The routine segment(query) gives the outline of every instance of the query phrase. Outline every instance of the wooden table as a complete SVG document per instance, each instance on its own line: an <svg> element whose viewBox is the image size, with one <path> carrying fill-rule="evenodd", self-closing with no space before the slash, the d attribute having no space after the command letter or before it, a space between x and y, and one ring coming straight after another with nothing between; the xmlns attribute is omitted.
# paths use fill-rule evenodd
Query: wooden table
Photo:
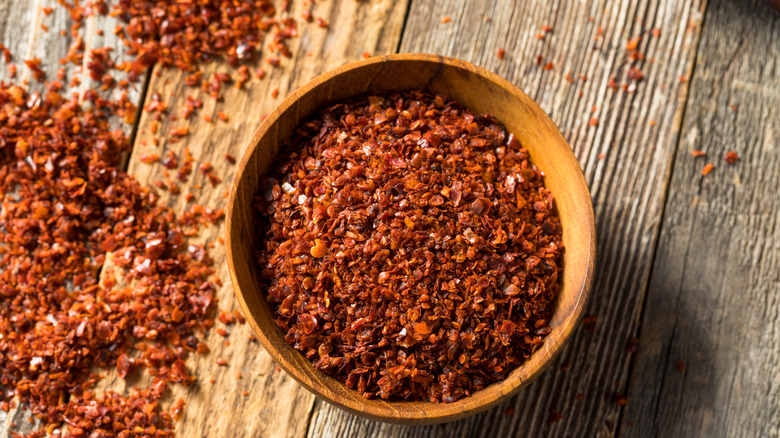
<svg viewBox="0 0 780 438"><path fill-rule="evenodd" d="M328 29L300 23L301 36L292 41L294 56L260 82L252 79L244 90L229 89L220 103L206 97L201 114L228 113L229 121L210 124L196 118L183 142L167 143L168 132L184 122L164 120L154 134L147 113L126 130L136 133L127 171L145 183L162 179L163 166L140 163L142 153L191 150L196 160L213 162L224 182L214 189L199 175L182 188L205 206L223 206L234 168L224 161L225 152L238 156L256 125L284 96L318 74L368 53L429 52L461 58L491 69L519 86L549 112L576 152L591 188L598 225L598 270L587 315L593 318L579 329L555 364L527 389L494 410L454 423L425 427L390 425L361 419L319 401L278 370L258 345L247 341L248 326L234 326L229 348L213 330L208 339L212 354L188 361L200 380L194 388L176 390L187 402L178 436L324 437L685 436L776 436L780 435L780 100L780 19L760 0L530 0L526 1L410 0L322 0L314 5L314 15L328 19ZM38 55L51 76L72 41L58 32L69 27L67 13L52 0L7 0L0 3L0 41L10 47L20 65L18 81L30 75L21 61ZM199 91L183 86L183 72L156 67L132 94L137 103L159 92L175 114L181 111L186 97ZM637 36L646 61L638 63L645 77L632 93L608 87L610 77L626 83L626 42ZM124 49L113 37L114 19L92 16L85 27L87 49L111 45L120 56ZM221 308L236 308L224 261L224 247L217 245L213 252L224 285L218 292ZM25 424L28 417L21 407L0 420ZM161 192L168 205L184 210L184 197ZM728 149L738 152L742 160L729 166L721 158ZM214 226L199 238L213 242L224 230ZM69 66L68 77L83 76L81 92L91 85L86 75ZM222 61L205 67L204 73L232 70ZM122 389L125 382L110 374L103 384ZM711 161L716 169L703 177L702 167ZM215 356L227 359L229 367L216 367ZM707 152L705 159L690 156L694 148ZM294 15L299 17L303 2L294 2ZM503 61L495 55L500 47L507 51ZM638 350L626 346L639 337ZM281 90L277 100L270 96L274 88ZM50 17L41 11L54 6ZM545 35L543 24L554 29Z"/></svg>

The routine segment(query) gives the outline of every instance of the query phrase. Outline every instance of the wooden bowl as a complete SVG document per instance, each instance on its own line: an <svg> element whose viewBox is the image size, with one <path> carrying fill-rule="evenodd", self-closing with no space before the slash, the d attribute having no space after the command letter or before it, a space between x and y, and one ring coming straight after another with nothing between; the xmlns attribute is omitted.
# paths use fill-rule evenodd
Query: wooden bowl
<svg viewBox="0 0 780 438"><path fill-rule="evenodd" d="M292 94L259 125L242 156L232 184L227 211L227 257L232 282L240 305L262 344L278 365L307 389L326 401L353 413L380 421L409 424L429 424L455 420L487 409L516 393L541 373L563 346L580 320L590 290L595 260L595 235L594 218L589 191L576 157L555 125L540 107L519 89L493 73L464 61L439 56L419 54L404 54L377 57L345 65L316 78ZM550 323L551 331L540 348L506 378L453 403L412 402L366 399L340 382L314 368L311 362L285 342L272 317L272 311L259 285L255 253L254 198L258 192L261 177L276 157L279 146L299 124L315 115L317 111L331 104L361 95L413 89L421 89L444 94L465 105L476 113L492 113L529 151L531 159L545 174L545 183L554 196L562 226L565 250L562 286Z"/></svg>

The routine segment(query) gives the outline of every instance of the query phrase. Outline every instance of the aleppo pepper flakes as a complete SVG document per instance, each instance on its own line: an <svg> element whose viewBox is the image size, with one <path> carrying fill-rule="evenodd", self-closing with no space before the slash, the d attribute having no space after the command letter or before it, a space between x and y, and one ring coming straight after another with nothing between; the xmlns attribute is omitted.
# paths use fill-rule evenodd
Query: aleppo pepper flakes
<svg viewBox="0 0 780 438"><path fill-rule="evenodd" d="M551 194L543 185L541 172L530 162L527 150L490 115L476 116L455 102L417 91L380 97L374 96L326 108L319 117L300 126L294 138L287 140L287 154L265 180L265 190L257 196L260 268L277 324L287 341L324 372L333 375L366 397L452 402L503 378L539 348L550 329L548 323L559 288L562 255L561 228Z"/></svg>
<svg viewBox="0 0 780 438"><path fill-rule="evenodd" d="M51 430L67 424L71 436L85 436L100 429L104 436L116 436L126 429L153 436L172 436L172 414L159 408L158 401L172 383L190 384L195 379L183 363L189 352L198 349L198 334L207 330L206 312L216 304L210 257L202 246L187 243L183 228L171 209L158 203L158 197L118 168L122 154L129 150L129 142L121 130L111 130L107 119L93 107L89 110L51 90L44 97L4 83L0 85L0 196L3 202L0 217L0 359L0 383L5 389L0 396L3 407L17 397ZM145 367L154 378L150 388L132 390L129 395L92 392L99 377L93 374L93 365L105 369L116 368L120 376L128 376ZM121 287L116 276L105 275L99 284L101 268L109 255L124 279Z"/></svg>

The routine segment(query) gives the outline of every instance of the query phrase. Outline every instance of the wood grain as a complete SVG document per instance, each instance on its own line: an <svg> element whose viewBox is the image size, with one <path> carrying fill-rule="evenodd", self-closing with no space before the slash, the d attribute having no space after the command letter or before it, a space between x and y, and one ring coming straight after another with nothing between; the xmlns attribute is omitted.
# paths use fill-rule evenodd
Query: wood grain
<svg viewBox="0 0 780 438"><path fill-rule="evenodd" d="M712 0L708 8L679 147L676 154L660 239L649 288L639 350L629 392L629 401L621 426L621 436L683 436L689 437L734 436L777 437L780 433L780 219L780 195L777 178L780 173L780 67L780 22L764 1ZM725 163L722 156L728 149L738 152L742 159L732 166ZM694 158L688 153L695 148L707 152L706 158ZM702 176L702 167L711 162L716 167L710 175ZM677 370L677 361L685 362L685 372Z"/></svg>
<svg viewBox="0 0 780 438"><path fill-rule="evenodd" d="M597 218L598 268L588 313L597 318L594 332L580 329L553 367L511 401L484 414L442 426L422 427L390 426L367 421L318 402L308 433L309 437L376 436L387 437L472 436L614 436L621 408L615 402L612 395L625 392L631 356L623 349L628 339L636 335L644 291L651 265L671 160L676 147L687 83L679 80L690 76L704 4L699 0L631 1L508 1L472 2L463 0L413 1L401 45L401 52L429 52L461 58L488 68L515 83L542 106L562 130L578 156L591 188ZM607 85L610 75L626 82L625 45L631 37L643 35L639 47L648 60L639 65L645 76L634 94L612 91ZM544 24L554 28L542 41L535 36ZM559 422L547 423L552 409L563 414ZM507 50L502 61L496 55L499 48ZM576 82L570 83L564 78L570 70ZM649 35L652 28L660 28L659 37ZM598 118L598 126L589 126L590 117ZM452 22L441 23L442 16L451 16ZM536 65L535 56L542 55L542 66ZM510 416L503 413L509 406L515 411ZM553 61L552 71L541 67ZM595 40L600 26L604 34ZM587 81L579 80L579 74L587 75ZM568 372L560 370L568 362Z"/></svg>
<svg viewBox="0 0 780 438"><path fill-rule="evenodd" d="M188 182L181 184L181 196L160 190L161 200L181 213L189 208L184 195L191 192L195 196L194 203L220 209L226 205L226 196L235 168L224 159L226 152L238 158L260 121L288 94L315 76L346 62L359 59L364 51L373 54L393 52L397 49L407 3L390 0L359 2L352 0L336 0L315 3L312 15L327 19L329 25L326 30L299 20L299 37L290 41L293 59L282 58L282 68L274 69L263 60L262 67L269 73L261 82L253 78L242 91L229 84L222 86L222 99L216 102L197 88L187 87L184 82L185 75L177 70L154 69L147 94L147 103L157 92L169 107L168 115L180 115L187 96L201 98L205 105L190 120L172 120L163 116L156 133L152 132L152 117L145 112L141 117L137 138L129 164L129 173L150 186L155 181L163 181L165 169L161 164L144 164L140 158L143 154L174 152L181 157L185 148L189 148L196 160L195 171ZM192 389L175 388L172 399L183 397L186 402L182 419L177 428L178 436L229 436L296 437L304 435L315 398L282 372L276 370L273 362L258 344L249 341L250 325L235 325L228 328L230 335L223 339L212 329L207 340L211 353L203 357L195 355L188 360L188 365L200 378ZM218 275L224 283L217 293L220 308L231 311L238 308L229 281L223 246L217 243L211 252ZM196 167L205 162L211 163L222 182L213 188ZM203 231L196 241L215 243L224 232L222 222ZM214 72L235 72L224 62L218 61L203 67L204 77L210 81ZM190 134L178 142L171 142L170 130L187 126ZM303 2L294 2L291 14L300 18ZM217 367L216 360L220 356L227 361L228 367ZM225 112L230 119L221 122L218 112ZM203 121L203 114L213 117L213 124ZM280 90L277 100L270 96L276 87ZM214 384L207 383L210 378L217 380Z"/></svg>

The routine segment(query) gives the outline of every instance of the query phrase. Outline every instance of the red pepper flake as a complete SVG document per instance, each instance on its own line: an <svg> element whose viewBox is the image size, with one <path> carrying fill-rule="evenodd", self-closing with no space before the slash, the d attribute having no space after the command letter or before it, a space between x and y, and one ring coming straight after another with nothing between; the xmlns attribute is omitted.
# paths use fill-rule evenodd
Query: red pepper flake
<svg viewBox="0 0 780 438"><path fill-rule="evenodd" d="M553 30L553 28L547 25L543 25L541 28L542 31L546 33L551 33Z"/></svg>
<svg viewBox="0 0 780 438"><path fill-rule="evenodd" d="M702 175L706 176L707 175L714 169L714 165L711 163L709 163L705 165L702 171Z"/></svg>
<svg viewBox="0 0 780 438"><path fill-rule="evenodd" d="M674 362L676 368L679 372L684 373L686 370L686 363L683 361L678 360Z"/></svg>
<svg viewBox="0 0 780 438"><path fill-rule="evenodd" d="M364 52L361 54L362 58L366 59L371 57L371 54L368 52Z"/></svg>
<svg viewBox="0 0 780 438"><path fill-rule="evenodd" d="M278 88L274 88L271 92L271 96L274 100L275 99L277 98L279 93L279 89Z"/></svg>
<svg viewBox="0 0 780 438"><path fill-rule="evenodd" d="M597 155L597 159L600 160L604 159L606 156L606 154L602 152Z"/></svg>
<svg viewBox="0 0 780 438"><path fill-rule="evenodd" d="M187 135L188 135L189 131L188 127L180 127L171 130L170 135L174 137L183 137Z"/></svg>
<svg viewBox="0 0 780 438"><path fill-rule="evenodd" d="M616 91L617 90L619 86L617 82L616 81L614 76L611 76L608 80L608 87L611 88Z"/></svg>
<svg viewBox="0 0 780 438"><path fill-rule="evenodd" d="M267 59L267 63L272 66L276 67L280 65L280 58L276 57L271 57Z"/></svg>
<svg viewBox="0 0 780 438"><path fill-rule="evenodd" d="M313 21L313 17L311 11L309 10L304 10L301 15L301 16L304 20L308 22L312 22Z"/></svg>
<svg viewBox="0 0 780 438"><path fill-rule="evenodd" d="M729 164L733 164L740 159L739 155L735 152L731 150L730 150L725 153L724 157L724 161Z"/></svg>
<svg viewBox="0 0 780 438"><path fill-rule="evenodd" d="M690 152L691 156L695 158L702 157L706 156L706 152L705 152L701 150L691 150Z"/></svg>
<svg viewBox="0 0 780 438"><path fill-rule="evenodd" d="M597 110L597 106L594 105L591 109L591 112L592 114L596 112Z"/></svg>
<svg viewBox="0 0 780 438"><path fill-rule="evenodd" d="M32 72L34 78L38 81L43 81L46 75L44 71L40 68L41 62L40 58L36 58L38 57L32 59L23 61Z"/></svg>
<svg viewBox="0 0 780 438"><path fill-rule="evenodd" d="M535 58L535 61L536 65L541 65L543 61L543 57L541 55L537 55Z"/></svg>
<svg viewBox="0 0 780 438"><path fill-rule="evenodd" d="M146 164L151 164L159 161L160 157L159 154L155 153L151 153L149 154L142 154L140 157L141 162L145 163Z"/></svg>
<svg viewBox="0 0 780 438"><path fill-rule="evenodd" d="M210 115L204 114L202 117L204 121L208 123L212 123L213 122L213 118Z"/></svg>
<svg viewBox="0 0 780 438"><path fill-rule="evenodd" d="M571 360L566 360L562 363L561 367L561 371L565 373L566 372L570 369L571 362L569 361Z"/></svg>
<svg viewBox="0 0 780 438"><path fill-rule="evenodd" d="M581 321L581 325L587 330L593 333L595 329L595 325L597 321L597 317L595 316L585 316Z"/></svg>
<svg viewBox="0 0 780 438"><path fill-rule="evenodd" d="M218 335L224 337L228 336L229 333L224 329L222 328L218 328L216 331Z"/></svg>
<svg viewBox="0 0 780 438"><path fill-rule="evenodd" d="M541 33L536 33L535 36L537 39L542 40L545 38L545 34Z"/></svg>
<svg viewBox="0 0 780 438"><path fill-rule="evenodd" d="M216 360L217 365L220 366L227 366L228 364L222 357L218 357Z"/></svg>
<svg viewBox="0 0 780 438"><path fill-rule="evenodd" d="M201 163L199 167L201 171L204 175L209 181L212 186L213 187L221 183L221 180L216 174L211 163L205 162L207 163Z"/></svg>
<svg viewBox="0 0 780 438"><path fill-rule="evenodd" d="M327 28L328 26L328 22L324 19L320 17L317 17L316 20L318 27L323 28Z"/></svg>
<svg viewBox="0 0 780 438"><path fill-rule="evenodd" d="M227 114L221 111L217 111L217 116L221 121L226 122L230 119L229 118Z"/></svg>
<svg viewBox="0 0 780 438"><path fill-rule="evenodd" d="M589 121L589 126L597 126L599 123L598 119L594 117L591 117Z"/></svg>
<svg viewBox="0 0 780 438"><path fill-rule="evenodd" d="M628 79L633 80L639 82L643 79L643 75L641 71L633 67L632 67L630 68L629 68L627 76L628 76Z"/></svg>
<svg viewBox="0 0 780 438"><path fill-rule="evenodd" d="M46 16L48 16L53 12L53 8L49 7L44 7L43 6L42 11Z"/></svg>
<svg viewBox="0 0 780 438"><path fill-rule="evenodd" d="M658 28L653 28L651 31L651 35L654 37L656 37L660 36L660 29Z"/></svg>
<svg viewBox="0 0 780 438"><path fill-rule="evenodd" d="M220 313L218 317L218 320L224 324L229 325L234 324L236 321L235 315L232 313L227 312L223 311L220 311Z"/></svg>
<svg viewBox="0 0 780 438"><path fill-rule="evenodd" d="M573 83L574 83L574 79L572 75L573 75L573 71L568 71L565 77L565 78L568 82Z"/></svg>
<svg viewBox="0 0 780 438"><path fill-rule="evenodd" d="M215 383L215 379L214 378L210 378L209 381L210 384L214 384Z"/></svg>
<svg viewBox="0 0 780 438"><path fill-rule="evenodd" d="M513 415L515 411L515 407L513 406L508 406L504 411L504 415L507 416L511 416Z"/></svg>
<svg viewBox="0 0 780 438"><path fill-rule="evenodd" d="M450 16L442 16L441 20L440 20L442 24L446 24L450 22L452 20Z"/></svg>
<svg viewBox="0 0 780 438"><path fill-rule="evenodd" d="M544 343L560 276L561 230L551 194L544 187L540 171L529 161L528 151L490 115L476 116L456 102L415 90L339 103L324 110L298 128L292 138L284 139L279 150L288 151L265 177L257 197L259 241L257 267L277 325L288 342L312 360L314 366L367 397L451 403L504 378ZM460 296L480 296L457 314L437 311L442 304ZM370 304L353 292L360 290L378 291ZM403 144L403 148L380 149L378 141ZM523 230L524 239L510 239L510 230ZM448 341L459 346L456 355L451 353ZM415 288L401 287L407 281L414 281ZM498 269L504 274L500 277L491 274ZM347 134L350 142L337 141ZM357 242L366 249L355 251ZM392 306L393 312L377 311ZM535 243L520 245L528 238ZM490 360L482 355L491 350Z"/></svg>
<svg viewBox="0 0 780 438"><path fill-rule="evenodd" d="M265 77L266 73L265 68L264 70L261 66L260 68L258 68L256 75L257 79L261 80Z"/></svg>
<svg viewBox="0 0 780 438"><path fill-rule="evenodd" d="M497 53L497 57L499 60L503 60L505 56L505 49L501 48L502 49L498 49Z"/></svg>
<svg viewBox="0 0 780 438"><path fill-rule="evenodd" d="M235 164L236 162L236 158L233 156L229 154L225 154L225 159L231 164Z"/></svg>
<svg viewBox="0 0 780 438"><path fill-rule="evenodd" d="M622 394L618 393L613 394L613 399L616 404L616 405L621 407L627 405L628 401L626 397Z"/></svg>
<svg viewBox="0 0 780 438"><path fill-rule="evenodd" d="M685 83L687 81L685 77L686 76L680 75L678 78L681 83Z"/></svg>
<svg viewBox="0 0 780 438"><path fill-rule="evenodd" d="M582 401L584 399L584 395L582 394L577 394L576 396L576 400L578 401Z"/></svg>
<svg viewBox="0 0 780 438"><path fill-rule="evenodd" d="M250 394L249 393L248 391L243 391L243 393L242 393L244 397L246 397Z"/></svg>
<svg viewBox="0 0 780 438"><path fill-rule="evenodd" d="M738 111L738 107L736 105L732 104L731 103L730 107L733 112L737 112Z"/></svg>
<svg viewBox="0 0 780 438"><path fill-rule="evenodd" d="M554 68L554 64L553 62L549 62L544 66L544 70L552 70Z"/></svg>
<svg viewBox="0 0 780 438"><path fill-rule="evenodd" d="M637 37L630 39L626 45L626 50L631 51L633 51L637 49L641 37Z"/></svg>

